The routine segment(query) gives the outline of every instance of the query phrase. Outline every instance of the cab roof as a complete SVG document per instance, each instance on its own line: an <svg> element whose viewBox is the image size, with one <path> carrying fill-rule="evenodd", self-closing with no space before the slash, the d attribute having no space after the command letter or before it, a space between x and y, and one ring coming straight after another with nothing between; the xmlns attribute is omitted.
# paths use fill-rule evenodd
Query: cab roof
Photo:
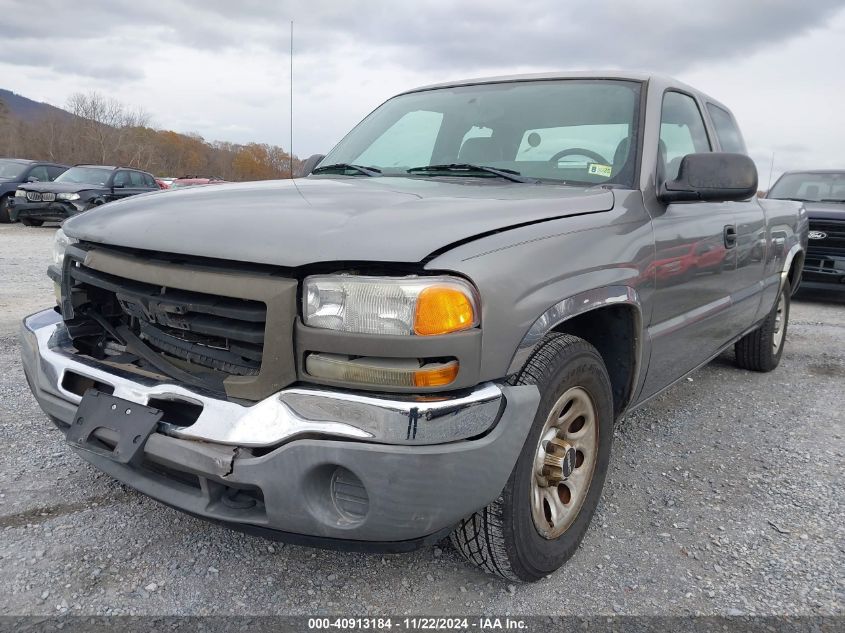
<svg viewBox="0 0 845 633"><path fill-rule="evenodd" d="M658 88L665 88L674 87L697 95L704 101L724 107L720 102L697 89L674 78L663 74L637 71L617 70L597 70L595 71L560 71L537 73L518 74L457 80L428 85L405 91L399 94L406 94L436 89L475 85L532 81L542 81L571 79L592 80L608 80L632 81L642 83L656 84Z"/></svg>

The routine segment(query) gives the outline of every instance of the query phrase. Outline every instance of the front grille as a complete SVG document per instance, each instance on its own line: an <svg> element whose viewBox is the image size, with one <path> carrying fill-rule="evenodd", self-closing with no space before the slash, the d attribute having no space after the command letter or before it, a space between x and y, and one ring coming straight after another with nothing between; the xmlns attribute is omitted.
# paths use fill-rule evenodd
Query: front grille
<svg viewBox="0 0 845 633"><path fill-rule="evenodd" d="M40 195L43 202L52 202L56 200L56 193L45 192Z"/></svg>
<svg viewBox="0 0 845 633"><path fill-rule="evenodd" d="M67 251L62 280L62 310L68 330L78 350L99 359L105 359L168 375L175 380L225 393L233 397L254 400L264 398L295 380L292 337L296 308L296 281L265 273L249 273L224 265L216 267L133 256L101 247L71 246Z"/></svg>
<svg viewBox="0 0 845 633"><path fill-rule="evenodd" d="M130 326L149 346L161 353L213 370L232 375L257 375L261 367L266 315L266 306L260 302L235 299L175 289L128 280L91 270L81 266L72 270L73 279L81 284L78 288L94 299L90 307L102 316L117 317L117 322Z"/></svg>
<svg viewBox="0 0 845 633"><path fill-rule="evenodd" d="M845 220L814 219L811 217L809 229L811 233L821 234L825 236L820 239L810 239L808 242L808 251L811 253L821 254L840 255L845 256Z"/></svg>
<svg viewBox="0 0 845 633"><path fill-rule="evenodd" d="M42 201L42 197L41 193L28 191L26 195L27 200L31 202L38 202Z"/></svg>

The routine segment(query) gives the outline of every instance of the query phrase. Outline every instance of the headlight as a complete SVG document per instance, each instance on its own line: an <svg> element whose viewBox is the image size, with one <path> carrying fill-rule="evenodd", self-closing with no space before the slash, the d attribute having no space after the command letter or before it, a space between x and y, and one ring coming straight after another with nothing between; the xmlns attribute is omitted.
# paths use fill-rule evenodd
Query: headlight
<svg viewBox="0 0 845 633"><path fill-rule="evenodd" d="M336 275L332 276L312 276L305 279L303 309L306 326L356 333L399 335L439 335L473 328L479 324L478 300L474 288L466 281L453 277L422 277L414 276L397 278L366 276Z"/></svg>
<svg viewBox="0 0 845 633"><path fill-rule="evenodd" d="M80 194L76 193L58 193L55 197L59 200L64 200L69 201L76 200L80 199Z"/></svg>
<svg viewBox="0 0 845 633"><path fill-rule="evenodd" d="M56 231L54 237L54 241L52 255L53 263L61 268L64 259L66 248L71 244L78 243L77 239L68 237L61 228Z"/></svg>
<svg viewBox="0 0 845 633"><path fill-rule="evenodd" d="M26 191L19 189L15 192L14 198L26 198Z"/></svg>

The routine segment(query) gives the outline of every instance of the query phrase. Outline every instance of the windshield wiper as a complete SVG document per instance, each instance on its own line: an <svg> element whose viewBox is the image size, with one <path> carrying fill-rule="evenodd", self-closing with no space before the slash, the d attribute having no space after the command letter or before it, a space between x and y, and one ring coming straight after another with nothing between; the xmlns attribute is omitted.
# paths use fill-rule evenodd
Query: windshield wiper
<svg viewBox="0 0 845 633"><path fill-rule="evenodd" d="M346 163L337 163L329 165L321 166L314 169L311 173L316 174L322 172L327 172L333 170L340 170L344 171L349 170L353 170L358 172L363 175L370 176L377 176L382 174L380 169L373 167L366 167L358 165Z"/></svg>
<svg viewBox="0 0 845 633"><path fill-rule="evenodd" d="M826 199L821 199L820 202L837 203L845 203L845 199L838 199L828 198Z"/></svg>
<svg viewBox="0 0 845 633"><path fill-rule="evenodd" d="M539 183L537 179L529 178L521 176L520 172L509 169L500 169L487 166L464 163L456 164L448 164L421 166L408 169L407 173L449 172L465 173L478 172L491 174L514 182L527 183Z"/></svg>

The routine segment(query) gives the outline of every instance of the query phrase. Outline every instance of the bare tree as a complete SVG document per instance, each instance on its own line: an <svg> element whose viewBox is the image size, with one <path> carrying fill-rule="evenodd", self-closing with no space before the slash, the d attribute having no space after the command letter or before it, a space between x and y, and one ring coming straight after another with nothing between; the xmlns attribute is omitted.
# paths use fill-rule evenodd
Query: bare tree
<svg viewBox="0 0 845 633"><path fill-rule="evenodd" d="M34 121L23 121L0 106L0 155L47 159L68 164L93 163L131 166L161 175L174 176L193 174L221 177L228 180L289 178L289 156L281 147L259 143L240 145L227 142L209 142L196 133L184 134L154 128L150 115L141 108L132 108L95 92L73 94L68 101L67 112L58 112Z"/></svg>

